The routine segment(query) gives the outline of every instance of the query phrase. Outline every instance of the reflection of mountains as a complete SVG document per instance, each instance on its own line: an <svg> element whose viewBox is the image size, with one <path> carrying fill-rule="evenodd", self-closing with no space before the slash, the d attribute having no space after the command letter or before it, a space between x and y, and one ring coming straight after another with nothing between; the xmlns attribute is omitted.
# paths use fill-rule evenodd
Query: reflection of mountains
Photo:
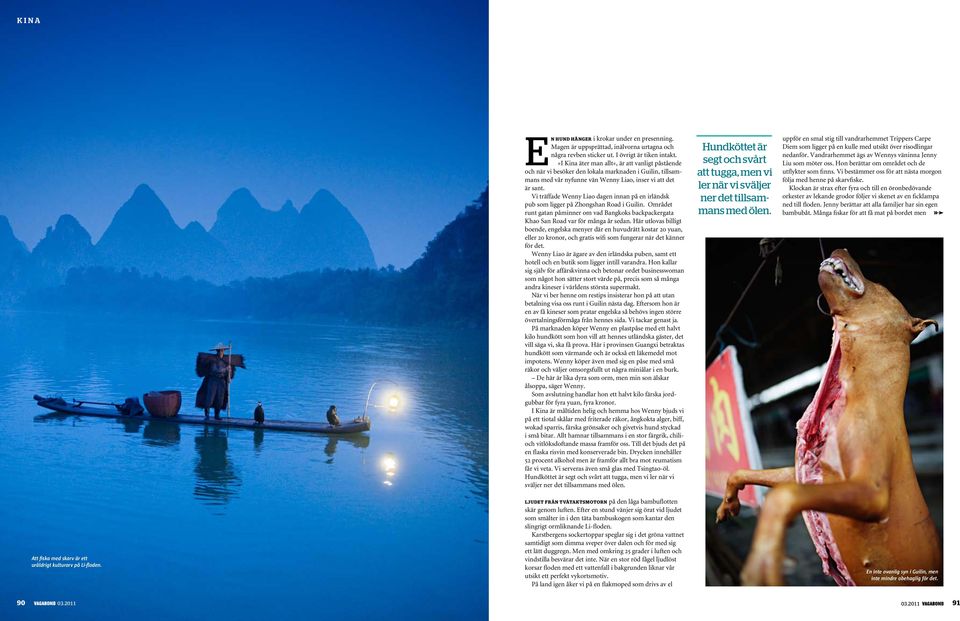
<svg viewBox="0 0 960 621"><path fill-rule="evenodd" d="M233 465L227 457L228 439L226 432L220 428L205 427L195 438L195 447L199 457L194 470L197 477L193 495L206 504L221 505L226 504L232 496L237 493L242 482Z"/></svg>

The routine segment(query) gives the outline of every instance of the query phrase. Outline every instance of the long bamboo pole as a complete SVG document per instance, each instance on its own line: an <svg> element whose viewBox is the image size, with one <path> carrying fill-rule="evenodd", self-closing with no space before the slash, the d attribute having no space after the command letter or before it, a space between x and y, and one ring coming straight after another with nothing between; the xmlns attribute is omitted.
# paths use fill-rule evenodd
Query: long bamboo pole
<svg viewBox="0 0 960 621"><path fill-rule="evenodd" d="M232 339L228 343L228 362L227 385L227 418L230 418L231 405L230 386L233 372L232 357Z"/></svg>

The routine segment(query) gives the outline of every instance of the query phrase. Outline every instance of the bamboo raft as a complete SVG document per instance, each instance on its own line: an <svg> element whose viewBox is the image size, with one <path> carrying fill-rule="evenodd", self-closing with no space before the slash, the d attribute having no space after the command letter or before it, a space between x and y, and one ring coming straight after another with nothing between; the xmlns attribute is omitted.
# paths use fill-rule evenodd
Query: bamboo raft
<svg viewBox="0 0 960 621"><path fill-rule="evenodd" d="M331 435L343 435L360 433L371 429L370 418L361 417L335 426L328 423L296 420L266 420L262 423L257 423L252 419L224 417L219 419L205 417L201 415L180 415L158 418L143 414L135 415L127 414L120 410L121 404L97 404L104 407L92 406L83 401L68 402L59 397L45 397L33 395L39 406L57 412L79 416L88 416L126 421L133 420L161 420L176 423L219 427L255 429L267 429L284 431L316 433Z"/></svg>

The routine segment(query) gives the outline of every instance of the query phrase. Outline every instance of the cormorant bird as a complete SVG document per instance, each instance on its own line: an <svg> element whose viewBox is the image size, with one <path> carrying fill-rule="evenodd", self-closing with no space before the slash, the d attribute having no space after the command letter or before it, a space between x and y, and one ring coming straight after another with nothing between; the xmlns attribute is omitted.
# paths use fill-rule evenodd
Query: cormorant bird
<svg viewBox="0 0 960 621"><path fill-rule="evenodd" d="M254 412L254 419L257 424L263 424L265 419L264 412L261 402L258 401L257 405Z"/></svg>
<svg viewBox="0 0 960 621"><path fill-rule="evenodd" d="M329 424L336 426L340 426L340 420L337 414L337 409L335 405L331 405L328 410L326 416Z"/></svg>

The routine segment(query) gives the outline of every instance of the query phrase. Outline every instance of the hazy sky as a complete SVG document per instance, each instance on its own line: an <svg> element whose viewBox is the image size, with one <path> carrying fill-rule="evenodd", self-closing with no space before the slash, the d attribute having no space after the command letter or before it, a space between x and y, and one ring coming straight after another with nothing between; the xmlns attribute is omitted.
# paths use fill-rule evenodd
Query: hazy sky
<svg viewBox="0 0 960 621"><path fill-rule="evenodd" d="M196 219L209 229L221 204L234 189L247 186L265 208L278 209L288 197L300 209L319 188L327 188L343 202L366 229L378 263L406 266L421 253L427 241L485 188L487 177L487 2L282 2L114 2L5 0L0 8L0 213L8 216L17 236L32 248L61 213L73 213L97 240L139 182L152 186L181 226ZM15 16L40 16L41 25L16 25Z"/></svg>

